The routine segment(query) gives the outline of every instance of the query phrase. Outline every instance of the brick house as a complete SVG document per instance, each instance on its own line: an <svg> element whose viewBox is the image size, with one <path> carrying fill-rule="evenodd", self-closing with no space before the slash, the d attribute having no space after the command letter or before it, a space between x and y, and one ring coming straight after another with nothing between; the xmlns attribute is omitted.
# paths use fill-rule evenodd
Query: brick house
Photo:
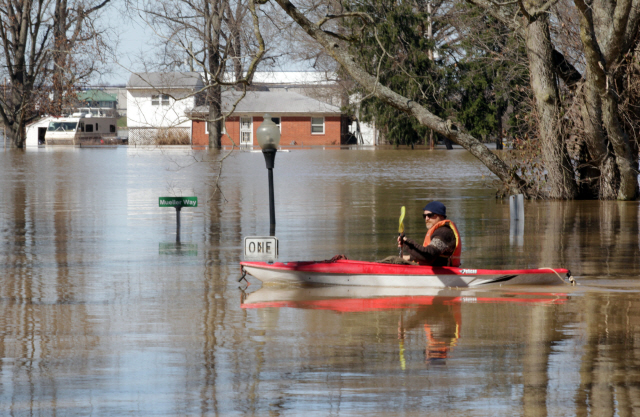
<svg viewBox="0 0 640 417"><path fill-rule="evenodd" d="M265 113L269 113L281 131L281 146L321 146L342 144L346 141L345 125L340 108L284 89L273 91L250 91L238 102L234 111L224 122L223 134L221 139L223 147L230 147L233 143L247 147L258 146L255 134L262 121ZM206 120L208 113L208 107L198 106L189 113L192 119L192 147L208 147L209 141ZM235 91L223 92L223 112L227 112L240 97L240 93Z"/></svg>

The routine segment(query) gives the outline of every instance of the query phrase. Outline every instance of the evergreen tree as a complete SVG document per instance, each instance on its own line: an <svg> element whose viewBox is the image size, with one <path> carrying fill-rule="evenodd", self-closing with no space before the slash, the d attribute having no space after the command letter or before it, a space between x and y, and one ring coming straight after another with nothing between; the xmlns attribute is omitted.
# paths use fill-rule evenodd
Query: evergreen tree
<svg viewBox="0 0 640 417"><path fill-rule="evenodd" d="M376 20L375 24L364 28L360 41L352 45L352 52L359 63L372 73L377 74L381 83L423 105L438 109L437 114L442 115L446 112L447 67L441 65L429 57L429 51L434 51L434 41L427 37L428 15L425 2L412 3L407 1L393 2L386 0L372 0L367 2L354 4L350 7L350 11L365 12ZM360 94L365 97L360 110L361 119L366 122L374 121L390 144L408 144L425 143L429 130L407 114L391 107L374 97L367 97L365 90L359 90ZM352 26L351 30L358 31L357 26Z"/></svg>

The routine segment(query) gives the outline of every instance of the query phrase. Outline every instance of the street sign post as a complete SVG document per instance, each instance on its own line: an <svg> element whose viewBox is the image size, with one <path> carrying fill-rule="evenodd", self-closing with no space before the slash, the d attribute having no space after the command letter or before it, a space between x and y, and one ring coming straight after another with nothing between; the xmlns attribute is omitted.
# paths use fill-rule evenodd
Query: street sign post
<svg viewBox="0 0 640 417"><path fill-rule="evenodd" d="M271 236L269 237L245 237L244 242L244 259L248 261L259 261L272 262L276 260L278 256L278 238Z"/></svg>
<svg viewBox="0 0 640 417"><path fill-rule="evenodd" d="M159 197L159 207L174 207L176 211L177 221L177 229L176 242L179 243L180 241L180 212L182 207L197 207L198 205L197 197Z"/></svg>

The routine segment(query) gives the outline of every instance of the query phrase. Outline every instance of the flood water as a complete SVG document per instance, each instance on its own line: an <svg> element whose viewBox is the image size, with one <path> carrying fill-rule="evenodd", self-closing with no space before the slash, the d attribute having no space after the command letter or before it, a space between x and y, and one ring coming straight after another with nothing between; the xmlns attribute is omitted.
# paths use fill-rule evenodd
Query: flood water
<svg viewBox="0 0 640 417"><path fill-rule="evenodd" d="M580 285L575 286L448 290L333 287L305 288L263 287L252 277L245 292L239 284L243 237L269 235L267 173L261 153L237 152L225 159L221 179L217 180L219 154L135 149L47 149L0 152L0 415L160 415L266 415L275 416L428 415L503 416L520 415L640 415L640 256L639 202L526 202L524 236L510 236L509 202L495 199L494 177L463 150L306 150L278 153L274 170L277 228L281 261L324 259L343 253L352 259L375 260L398 253L395 244L401 205L407 207L406 233L419 241L425 233L421 207L433 198L442 201L463 235L463 266L470 268L569 267ZM176 210L158 207L159 196L198 196L198 207L181 210L181 245L176 245Z"/></svg>

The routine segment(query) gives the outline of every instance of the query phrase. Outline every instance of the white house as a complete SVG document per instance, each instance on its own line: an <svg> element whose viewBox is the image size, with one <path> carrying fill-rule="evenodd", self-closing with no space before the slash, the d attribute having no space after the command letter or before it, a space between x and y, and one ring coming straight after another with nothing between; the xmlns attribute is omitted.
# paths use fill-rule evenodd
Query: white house
<svg viewBox="0 0 640 417"><path fill-rule="evenodd" d="M191 133L191 121L186 115L187 111L193 109L196 105L196 93L204 89L204 84L200 75L195 72L171 72L167 73L136 73L132 74L127 84L127 123L129 131L129 145L158 144L189 144Z"/></svg>

